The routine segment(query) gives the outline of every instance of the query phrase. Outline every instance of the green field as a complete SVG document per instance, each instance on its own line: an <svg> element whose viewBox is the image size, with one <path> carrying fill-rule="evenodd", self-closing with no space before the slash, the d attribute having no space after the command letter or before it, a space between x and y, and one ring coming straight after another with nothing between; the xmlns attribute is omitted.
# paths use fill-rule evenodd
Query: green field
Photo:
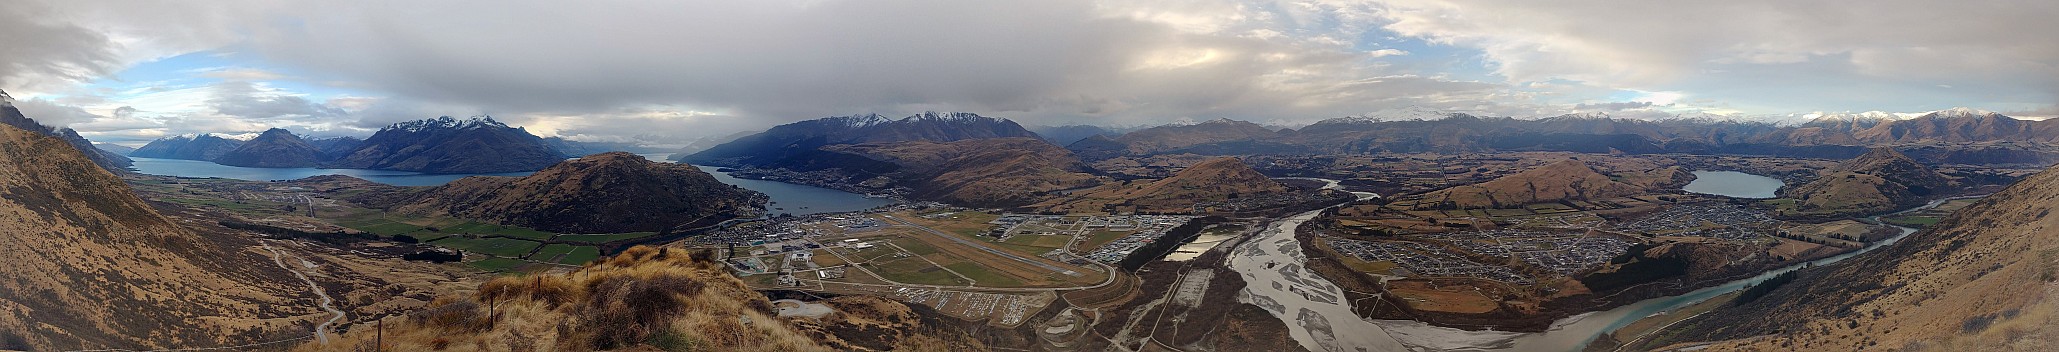
<svg viewBox="0 0 2059 352"><path fill-rule="evenodd" d="M630 233L610 234L588 235L559 235L556 240L567 242L588 243L603 243L640 238L652 236L658 234L655 232L634 232Z"/></svg>
<svg viewBox="0 0 2059 352"><path fill-rule="evenodd" d="M473 221L468 221L458 225L442 228L440 232L457 234L501 235L511 237L536 240L545 240L556 234L526 228L485 223Z"/></svg>
<svg viewBox="0 0 2059 352"><path fill-rule="evenodd" d="M518 259L498 258L489 258L485 259L466 263L481 270L496 272L505 272L528 265L529 263Z"/></svg>
<svg viewBox="0 0 2059 352"><path fill-rule="evenodd" d="M1054 235L1047 236L1043 235L1015 235L1003 241L1008 244L1026 246L1052 248L1060 248L1064 246L1066 242L1070 240L1072 236Z"/></svg>
<svg viewBox="0 0 2059 352"><path fill-rule="evenodd" d="M1090 231L1088 238L1083 245L1074 249L1081 250L1085 250L1095 248L1110 242L1114 240L1130 234L1132 232L1099 230Z"/></svg>
<svg viewBox="0 0 2059 352"><path fill-rule="evenodd" d="M959 262L945 265L950 269L974 280L979 286L991 286L1012 287L1021 286L1024 284L1020 280L1001 274L989 268L970 262Z"/></svg>
<svg viewBox="0 0 2059 352"><path fill-rule="evenodd" d="M890 242L900 247L910 253L916 255L926 255L939 253L939 250L933 246L918 240L906 238L891 240Z"/></svg>
<svg viewBox="0 0 2059 352"><path fill-rule="evenodd" d="M557 262L561 264L576 265L582 265L600 257L600 253L599 248L590 246L579 246L574 248Z"/></svg>
<svg viewBox="0 0 2059 352"><path fill-rule="evenodd" d="M487 254L502 257L522 257L526 255L532 250L542 245L540 242L502 238L483 238L479 239L460 237L449 237L434 243L437 245L470 252Z"/></svg>
<svg viewBox="0 0 2059 352"><path fill-rule="evenodd" d="M538 261L544 261L548 262L554 260L560 255L568 253L574 250L575 246L564 244L549 244L544 246L529 257L527 259Z"/></svg>
<svg viewBox="0 0 2059 352"><path fill-rule="evenodd" d="M336 221L337 225L385 236L411 233L424 230L424 227L393 221L377 215ZM424 241L430 240L422 236L413 236Z"/></svg>
<svg viewBox="0 0 2059 352"><path fill-rule="evenodd" d="M873 271L889 280L903 283L941 285L964 285L968 284L955 275L918 258L905 258L885 262L881 264L874 264Z"/></svg>

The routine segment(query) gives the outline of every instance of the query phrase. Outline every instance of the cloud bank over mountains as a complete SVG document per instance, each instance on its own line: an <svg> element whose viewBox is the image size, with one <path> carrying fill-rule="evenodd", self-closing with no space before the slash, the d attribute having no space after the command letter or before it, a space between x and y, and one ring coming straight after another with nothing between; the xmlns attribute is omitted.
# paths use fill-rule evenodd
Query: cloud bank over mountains
<svg viewBox="0 0 2059 352"><path fill-rule="evenodd" d="M1647 117L1695 112L1781 116L1818 111L1914 111L1970 106L2006 111L2048 110L2059 97L2059 43L2039 37L2059 31L2054 3L1841 2L1756 0L1709 3L1534 2L1513 0L1385 1L827 1L565 3L553 1L438 2L342 1L284 4L262 1L130 4L33 1L0 9L0 52L0 86L22 100L23 110L76 128L94 139L133 143L167 135L288 128L315 134L363 134L391 122L437 116L488 114L539 133L589 140L668 143L834 114L970 111L1038 124L1135 125L1226 117L1287 125L1409 107L1510 116L1541 116L1588 110Z"/></svg>

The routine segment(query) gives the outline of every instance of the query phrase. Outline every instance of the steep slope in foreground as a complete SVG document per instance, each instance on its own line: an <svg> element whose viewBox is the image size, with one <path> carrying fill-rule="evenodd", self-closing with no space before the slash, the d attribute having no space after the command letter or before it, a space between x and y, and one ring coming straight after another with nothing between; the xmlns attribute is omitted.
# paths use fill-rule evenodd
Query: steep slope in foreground
<svg viewBox="0 0 2059 352"><path fill-rule="evenodd" d="M1526 204L1567 200L1597 199L1629 195L1643 191L1644 187L1617 181L1596 171L1581 161L1570 159L1477 184L1458 186L1421 195L1417 208L1445 208L1449 209L1514 207ZM1675 170L1658 170L1674 176L1668 179L1675 179L1686 174Z"/></svg>
<svg viewBox="0 0 2059 352"><path fill-rule="evenodd" d="M284 129L273 128L264 132L257 137L215 159L216 163L230 166L280 168L315 167L327 159L324 153L301 138Z"/></svg>
<svg viewBox="0 0 2059 352"><path fill-rule="evenodd" d="M384 128L362 142L357 149L333 163L334 167L395 170L431 173L486 173L535 171L568 158L525 129L512 127L487 117L460 120L445 116L437 118L397 123Z"/></svg>
<svg viewBox="0 0 2059 352"><path fill-rule="evenodd" d="M1066 197L1044 202L1033 206L1047 212L1118 212L1185 213L1197 212L1197 207L1212 202L1221 202L1241 198L1283 194L1290 191L1287 187L1257 172L1237 158L1219 158L1191 166L1165 179L1112 184L1080 191Z"/></svg>
<svg viewBox="0 0 2059 352"><path fill-rule="evenodd" d="M1875 251L1833 265L1803 270L1793 282L1778 287L1763 297L1710 312L1655 335L1668 337L1645 347L1683 342L1727 340L1708 350L1935 350L1940 351L2059 350L2059 217L2052 216L2059 199L2059 171L2047 170L1959 211L1934 226Z"/></svg>
<svg viewBox="0 0 2059 352"><path fill-rule="evenodd" d="M1863 215L1880 213L1921 204L1934 195L1951 190L1952 182L1937 172L1890 148L1875 148L1867 153L1827 170L1816 180L1784 190L1787 196L1798 200L1792 211L1783 210L1782 215L1791 217Z"/></svg>
<svg viewBox="0 0 2059 352"><path fill-rule="evenodd" d="M719 182L712 176L689 165L653 162L627 152L609 152L566 161L524 177L477 176L464 178L426 191L396 209L402 212L430 215L449 215L565 233L608 233L669 230L682 226L706 226L731 218L755 216L766 201L765 195Z"/></svg>
<svg viewBox="0 0 2059 352"><path fill-rule="evenodd" d="M286 318L292 313L306 313L298 297L279 296L307 289L276 267L251 263L270 263L270 259L252 251L231 249L257 246L238 236L199 236L172 223L137 198L123 181L92 163L64 141L8 126L0 126L0 244L0 296L0 349L57 350L96 348L153 349L171 347L209 347L281 337L284 329L296 329L301 337L309 331Z"/></svg>
<svg viewBox="0 0 2059 352"><path fill-rule="evenodd" d="M379 339L389 351L423 351L448 349L500 351L594 350L795 351L909 350L926 351L985 350L962 332L947 340L927 335L950 327L926 323L935 319L915 312L911 307L889 300L863 296L839 297L826 302L835 311L820 317L777 317L772 303L733 276L708 254L642 246L568 273L505 277L481 285L477 294L440 296L437 306L400 318L387 319L384 337L368 328L350 332L340 343L300 346L303 351L357 351Z"/></svg>
<svg viewBox="0 0 2059 352"><path fill-rule="evenodd" d="M1061 148L1036 138L1017 137L965 140L943 143L922 141L832 146L823 147L825 151L858 155L868 159L890 163L899 166L890 176L900 184L913 190L912 198L981 207L1003 207L1030 204L1047 196L1048 192L1097 185L1101 180L1087 173L1089 167Z"/></svg>

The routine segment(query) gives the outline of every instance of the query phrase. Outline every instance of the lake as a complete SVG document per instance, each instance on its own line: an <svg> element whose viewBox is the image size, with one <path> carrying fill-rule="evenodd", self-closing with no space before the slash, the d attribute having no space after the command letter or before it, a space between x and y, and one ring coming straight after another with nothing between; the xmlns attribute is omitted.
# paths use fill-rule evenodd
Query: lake
<svg viewBox="0 0 2059 352"><path fill-rule="evenodd" d="M1778 189L1785 185L1782 181L1769 177L1733 171L1693 171L1697 178L1683 188L1687 192L1740 198L1761 199L1774 198Z"/></svg>
<svg viewBox="0 0 2059 352"><path fill-rule="evenodd" d="M438 186L463 177L480 175L497 176L526 176L533 172L494 173L488 174L429 174L405 171L353 169L291 168L262 168L227 166L206 161L132 157L135 171L146 174L202 178L212 177L256 181L290 180L323 175L346 175L386 184L401 186Z"/></svg>
<svg viewBox="0 0 2059 352"><path fill-rule="evenodd" d="M428 174L405 171L353 169L291 168L260 168L227 166L205 161L149 158L133 158L135 171L146 174L202 178L212 177L256 181L290 180L323 175L347 175L385 184L400 186L438 186L463 177L484 175L489 176L526 176L533 172L492 173L488 174ZM718 181L767 194L772 202L768 207L768 215L790 214L799 215L834 212L858 211L894 203L892 199L870 198L858 194L825 188L771 181L736 178L707 166L695 166L715 176Z"/></svg>
<svg viewBox="0 0 2059 352"><path fill-rule="evenodd" d="M858 211L896 203L891 199L866 197L859 194L832 189L773 181L737 178L720 171L716 167L695 165L700 169L714 175L719 181L767 194L773 202L767 206L767 215L791 214L801 215L824 213Z"/></svg>

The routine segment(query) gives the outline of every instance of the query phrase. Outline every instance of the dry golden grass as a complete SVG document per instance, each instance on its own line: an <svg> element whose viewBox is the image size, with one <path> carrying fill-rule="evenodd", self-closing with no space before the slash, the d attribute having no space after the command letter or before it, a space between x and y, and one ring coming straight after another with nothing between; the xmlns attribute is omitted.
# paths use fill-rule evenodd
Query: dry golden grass
<svg viewBox="0 0 2059 352"><path fill-rule="evenodd" d="M477 294L441 298L430 307L403 318L387 319L383 339L368 323L327 344L308 344L298 349L308 351L340 351L368 349L379 339L385 350L408 351L573 351L606 350L727 351L822 351L831 350L774 315L768 302L703 254L661 248L637 247L569 273L503 277L481 284Z"/></svg>

